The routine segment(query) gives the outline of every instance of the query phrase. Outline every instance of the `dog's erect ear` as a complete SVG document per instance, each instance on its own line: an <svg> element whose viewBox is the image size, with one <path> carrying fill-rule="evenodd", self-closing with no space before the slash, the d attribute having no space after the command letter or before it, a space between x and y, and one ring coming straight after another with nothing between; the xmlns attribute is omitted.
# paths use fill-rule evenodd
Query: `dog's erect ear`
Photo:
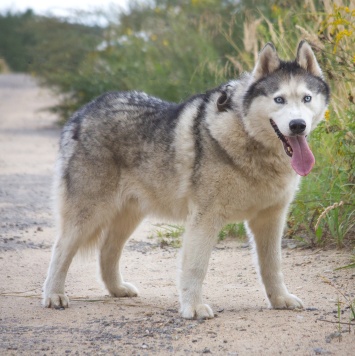
<svg viewBox="0 0 355 356"><path fill-rule="evenodd" d="M323 77L322 72L320 68L316 58L310 45L304 40L299 43L297 51L297 55L296 60L297 64L308 72L315 76L322 77Z"/></svg>
<svg viewBox="0 0 355 356"><path fill-rule="evenodd" d="M258 80L270 74L279 68L280 64L280 60L278 56L275 48L272 43L267 43L261 51L257 62L252 73L254 80Z"/></svg>
<svg viewBox="0 0 355 356"><path fill-rule="evenodd" d="M223 90L217 100L217 108L219 112L226 112L228 108L229 110L230 104L230 98L227 92L224 91Z"/></svg>

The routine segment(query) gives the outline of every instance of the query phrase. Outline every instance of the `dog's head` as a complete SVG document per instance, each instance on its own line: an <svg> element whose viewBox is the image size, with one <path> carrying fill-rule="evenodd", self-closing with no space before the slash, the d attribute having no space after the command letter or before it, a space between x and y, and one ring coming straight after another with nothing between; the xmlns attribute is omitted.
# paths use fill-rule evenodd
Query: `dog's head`
<svg viewBox="0 0 355 356"><path fill-rule="evenodd" d="M243 101L244 123L249 134L266 146L271 145L281 145L276 141L280 139L287 155L291 157L291 165L298 174L304 176L310 172L314 164L314 157L306 141L307 136L323 118L329 99L329 87L324 81L321 69L309 44L305 41L301 41L298 46L296 59L290 62L286 62L279 59L275 47L269 42L260 53L259 58L251 75L250 85L245 94Z"/></svg>

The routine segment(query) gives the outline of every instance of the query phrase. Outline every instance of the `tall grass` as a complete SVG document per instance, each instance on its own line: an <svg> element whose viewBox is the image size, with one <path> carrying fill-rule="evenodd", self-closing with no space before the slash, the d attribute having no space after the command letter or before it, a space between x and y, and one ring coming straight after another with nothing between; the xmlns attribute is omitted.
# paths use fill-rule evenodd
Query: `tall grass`
<svg viewBox="0 0 355 356"><path fill-rule="evenodd" d="M304 216L303 225L307 224L308 238L312 244L324 245L329 244L339 247L355 245L355 107L354 103L355 85L355 4L348 8L341 0L332 5L330 1L325 1L321 22L314 28L303 26L304 30L314 43L318 51L318 56L327 77L332 87L332 101L324 121L312 136L311 144L317 158L317 166L315 172L304 180L301 191L294 204L292 210L298 223L295 227L300 229L302 216Z"/></svg>
<svg viewBox="0 0 355 356"><path fill-rule="evenodd" d="M230 64L236 68L245 67L251 68L259 51L265 43L271 40L276 46L282 57L292 57L296 45L300 38L308 40L314 48L317 57L332 90L332 99L324 120L312 135L310 144L316 158L316 165L311 174L303 179L299 193L292 205L286 235L301 239L312 245L342 247L355 245L355 101L355 2L332 1L326 0L320 3L310 0L300 4L291 5L286 2L275 2L271 7L271 15L267 17L261 13L249 17L244 24L244 35L242 44L236 45L232 36L225 32L226 39L233 44L236 54L230 58Z"/></svg>

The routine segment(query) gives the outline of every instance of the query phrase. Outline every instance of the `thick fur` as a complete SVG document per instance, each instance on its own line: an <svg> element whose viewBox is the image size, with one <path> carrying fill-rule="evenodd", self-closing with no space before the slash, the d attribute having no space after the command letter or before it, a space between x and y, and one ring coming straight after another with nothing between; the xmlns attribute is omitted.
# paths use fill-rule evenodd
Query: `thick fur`
<svg viewBox="0 0 355 356"><path fill-rule="evenodd" d="M72 259L80 248L96 242L100 248L100 265L102 278L110 294L115 297L135 297L138 292L134 286L124 281L120 272L119 261L124 244L145 215L154 215L163 219L185 221L186 227L183 243L178 282L182 317L187 318L213 318L213 311L202 299L202 286L211 252L221 228L228 222L244 221L255 244L261 277L271 306L275 308L302 308L301 300L287 291L281 270L281 240L289 204L293 199L300 178L291 167L290 160L270 123L271 117L284 135L289 135L289 122L296 118L303 118L307 126L305 134L309 134L323 117L329 97L329 91L310 46L302 41L298 48L296 61L284 62L279 59L273 45L269 44L263 49L253 72L200 95L196 95L181 104L169 103L138 92L110 92L99 97L74 114L63 129L55 178L55 189L58 224L58 236L54 246L48 275L44 287L44 305L48 307L68 307L68 299L64 291L65 278ZM282 107L274 102L274 98L281 95L288 101ZM302 102L304 95L312 95L311 103Z"/></svg>

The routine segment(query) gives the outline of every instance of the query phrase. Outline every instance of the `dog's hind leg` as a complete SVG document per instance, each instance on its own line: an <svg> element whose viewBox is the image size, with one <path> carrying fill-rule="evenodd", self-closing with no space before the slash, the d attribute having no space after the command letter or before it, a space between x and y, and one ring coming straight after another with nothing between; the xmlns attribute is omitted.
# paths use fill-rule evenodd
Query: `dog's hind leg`
<svg viewBox="0 0 355 356"><path fill-rule="evenodd" d="M143 216L139 210L137 202L131 201L127 203L113 219L111 223L106 230L100 251L100 266L102 279L107 289L112 296L117 297L133 297L138 295L138 291L135 286L124 281L119 269L119 262L124 244L140 222L141 222Z"/></svg>
<svg viewBox="0 0 355 356"><path fill-rule="evenodd" d="M86 184L81 184L80 180L73 179L71 183L73 188L71 192L68 191L66 181L58 181L56 192L57 194L58 230L58 236L52 251L52 255L47 278L44 284L43 297L43 302L44 306L57 308L64 307L68 307L68 297L64 294L65 281L69 267L73 258L79 249L83 248L96 244L102 232L102 230L112 218L115 209L114 202L106 196L101 191L97 192Z"/></svg>
<svg viewBox="0 0 355 356"><path fill-rule="evenodd" d="M100 228L91 224L76 225L72 218L67 219L62 219L61 229L52 251L52 256L48 273L44 286L43 299L43 303L45 307L61 308L62 307L69 307L69 300L64 291L65 280L67 275L68 270L73 258L81 246L85 244L85 242L92 240L98 237L100 233Z"/></svg>
<svg viewBox="0 0 355 356"><path fill-rule="evenodd" d="M202 214L194 214L187 225L183 240L180 275L179 278L179 288L182 318L190 319L195 318L202 319L213 318L214 314L209 305L203 303L202 298L202 284L207 271L209 259L213 248L218 238L218 233L222 225L220 220L215 216L209 216Z"/></svg>
<svg viewBox="0 0 355 356"><path fill-rule="evenodd" d="M283 275L281 269L281 241L287 209L284 207L272 207L261 212L253 219L247 222L247 226L250 230L254 239L257 254L261 277L265 287L266 293L272 307L276 309L286 309L303 308L302 301L294 295L289 293L283 279Z"/></svg>

